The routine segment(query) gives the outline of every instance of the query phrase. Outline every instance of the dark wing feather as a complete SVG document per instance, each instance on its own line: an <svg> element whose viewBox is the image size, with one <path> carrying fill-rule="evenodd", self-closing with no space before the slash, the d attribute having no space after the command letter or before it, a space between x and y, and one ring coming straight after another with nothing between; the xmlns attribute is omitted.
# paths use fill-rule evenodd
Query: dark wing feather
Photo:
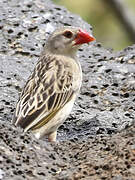
<svg viewBox="0 0 135 180"><path fill-rule="evenodd" d="M64 61L58 61L60 60L50 56L45 55L47 56L42 57L36 66L33 73L30 77L25 86L17 105L14 118L13 121L15 125L20 126L25 129L35 129L40 127L48 122L71 98L74 92L73 88L72 87L73 78L71 69L62 62Z"/></svg>

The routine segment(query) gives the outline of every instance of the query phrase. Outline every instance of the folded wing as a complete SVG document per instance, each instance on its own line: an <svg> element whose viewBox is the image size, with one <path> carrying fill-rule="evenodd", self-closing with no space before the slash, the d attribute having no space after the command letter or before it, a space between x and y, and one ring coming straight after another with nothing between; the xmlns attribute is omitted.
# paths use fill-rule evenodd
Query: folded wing
<svg viewBox="0 0 135 180"><path fill-rule="evenodd" d="M26 130L39 128L44 125L51 119L55 116L58 111L72 98L74 91L72 87L73 81L73 75L71 69L62 62L64 61L58 61L60 60L56 58L47 55L42 57L36 66L33 72L25 86L20 98L17 104L16 110L14 116L13 122L16 126L20 126Z"/></svg>

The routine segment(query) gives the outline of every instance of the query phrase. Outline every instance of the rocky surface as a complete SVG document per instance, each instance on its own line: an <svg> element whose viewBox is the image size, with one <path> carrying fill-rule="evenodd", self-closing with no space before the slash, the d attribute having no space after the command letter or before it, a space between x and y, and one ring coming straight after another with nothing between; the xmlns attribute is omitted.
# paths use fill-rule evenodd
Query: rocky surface
<svg viewBox="0 0 135 180"><path fill-rule="evenodd" d="M78 16L71 14L64 8L56 5L46 0L26 0L22 1L16 0L0 0L0 44L0 109L0 179L9 180L33 179L44 180L51 180L55 179L64 180L71 180L90 179L94 180L103 179L124 180L122 179L135 180L135 127L134 123L135 117L135 46L129 47L120 52L115 53L102 47L100 43L95 42L90 45L85 45L79 50L78 55L80 59L83 70L83 83L81 92L75 104L73 111L65 123L59 129L58 142L52 144L42 140L38 141L34 138L32 134L23 134L22 129L17 129L12 126L11 121L18 95L27 79L32 71L44 44L48 36L57 26L66 25L72 25L81 27L91 32L92 28Z"/></svg>

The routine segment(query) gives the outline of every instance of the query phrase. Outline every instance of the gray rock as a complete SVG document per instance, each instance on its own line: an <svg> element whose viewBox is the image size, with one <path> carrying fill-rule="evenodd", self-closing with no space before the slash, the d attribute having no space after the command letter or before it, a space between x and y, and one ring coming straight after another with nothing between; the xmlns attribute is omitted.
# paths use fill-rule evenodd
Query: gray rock
<svg viewBox="0 0 135 180"><path fill-rule="evenodd" d="M127 48L120 52L115 53L102 47L101 44L95 42L90 45L85 45L79 49L78 55L81 61L83 72L83 83L80 94L75 104L74 109L65 123L59 128L58 139L58 143L54 144L50 144L45 141L37 141L30 133L23 134L21 130L15 128L10 124L17 100L20 92L22 88L33 69L37 61L42 48L45 43L48 36L57 26L70 25L78 26L92 33L92 27L81 19L79 16L72 14L62 7L56 5L47 0L26 0L22 1L16 0L2 0L0 6L0 82L0 124L1 128L0 135L0 169L6 179L45 179L49 180L56 179L86 179L90 177L93 179L108 178L117 177L110 174L113 167L114 175L118 173L118 177L125 176L133 163L132 156L126 161L124 146L128 146L128 140L121 141L122 135L125 139L127 135L131 141L134 130L131 126L130 134L126 131L124 135L118 133L133 124L135 119L135 45ZM120 158L120 162L118 160L113 164L116 155ZM133 171L129 171L129 175L132 179ZM129 146L128 153L131 149L131 146ZM117 133L117 134L110 137L110 135ZM118 165L121 161L122 166ZM109 155L110 159L106 160ZM118 146L122 147L119 150Z"/></svg>

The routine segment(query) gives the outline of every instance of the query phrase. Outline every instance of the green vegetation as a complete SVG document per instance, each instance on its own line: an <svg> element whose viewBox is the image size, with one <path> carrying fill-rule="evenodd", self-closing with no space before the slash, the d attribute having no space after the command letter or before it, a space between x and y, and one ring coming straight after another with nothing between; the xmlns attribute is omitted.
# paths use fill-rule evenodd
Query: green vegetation
<svg viewBox="0 0 135 180"><path fill-rule="evenodd" d="M86 21L93 26L93 33L96 38L98 42L101 42L103 46L108 48L112 48L115 50L120 50L128 46L133 44L129 38L125 29L122 25L118 18L113 12L105 3L105 1L101 0L54 0L54 2L67 8L70 12L78 14ZM135 0L124 0L128 8L131 9L134 13L135 9Z"/></svg>

